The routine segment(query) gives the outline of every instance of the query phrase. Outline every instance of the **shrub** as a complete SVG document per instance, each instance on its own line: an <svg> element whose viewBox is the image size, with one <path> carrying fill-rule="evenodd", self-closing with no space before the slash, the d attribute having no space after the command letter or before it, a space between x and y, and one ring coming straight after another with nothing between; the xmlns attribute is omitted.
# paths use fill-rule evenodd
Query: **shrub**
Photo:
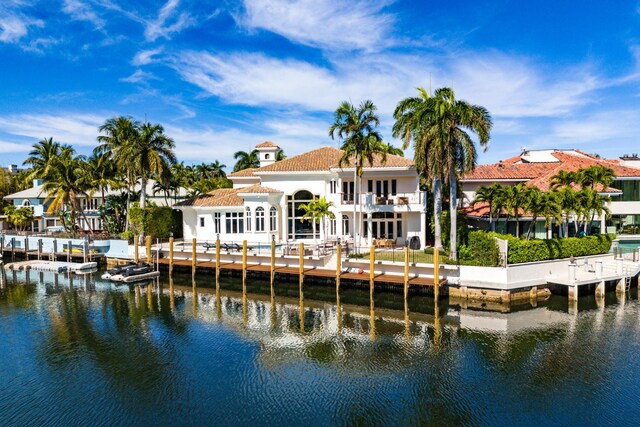
<svg viewBox="0 0 640 427"><path fill-rule="evenodd" d="M175 214L171 207L164 207L152 206L148 207L144 210L137 206L131 206L129 213L129 218L131 225L131 231L136 234L143 232L149 236L157 238L168 238L172 232L179 228L181 236L181 227L176 227L176 224L182 224L180 216Z"/></svg>
<svg viewBox="0 0 640 427"><path fill-rule="evenodd" d="M508 264L514 264L564 258L602 254L607 253L610 249L612 241L615 237L614 235L598 235L582 237L557 238L545 240L532 240L528 241L520 239L510 235L502 235L495 233L485 233L490 237L496 237L508 241Z"/></svg>
<svg viewBox="0 0 640 427"><path fill-rule="evenodd" d="M483 231L474 231L469 234L468 239L469 243L466 251L460 251L460 259L467 261L475 261L473 265L486 266L496 266L500 265L500 252L493 236Z"/></svg>

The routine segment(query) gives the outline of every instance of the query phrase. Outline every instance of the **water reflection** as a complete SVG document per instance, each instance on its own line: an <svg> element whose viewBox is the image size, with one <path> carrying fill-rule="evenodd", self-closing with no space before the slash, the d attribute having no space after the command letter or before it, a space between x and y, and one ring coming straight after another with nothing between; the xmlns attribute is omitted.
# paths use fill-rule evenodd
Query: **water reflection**
<svg viewBox="0 0 640 427"><path fill-rule="evenodd" d="M607 294L602 302L580 298L581 312L571 313L566 299L553 297L531 309L491 312L434 301L427 296L413 295L408 299L391 293L309 286L221 280L220 286L207 287L203 276L180 277L133 286L116 286L100 281L96 275L75 276L19 272L13 278L0 276L0 339L13 345L0 347L0 363L8 367L28 364L28 368L0 370L0 409L9 424L56 422L78 424L211 424L300 424L482 424L517 423L538 419L540 407L551 424L597 423L631 421L635 415L623 410L624 403L640 397L640 370L635 356L640 348L640 315L636 291L617 301L614 294Z"/></svg>

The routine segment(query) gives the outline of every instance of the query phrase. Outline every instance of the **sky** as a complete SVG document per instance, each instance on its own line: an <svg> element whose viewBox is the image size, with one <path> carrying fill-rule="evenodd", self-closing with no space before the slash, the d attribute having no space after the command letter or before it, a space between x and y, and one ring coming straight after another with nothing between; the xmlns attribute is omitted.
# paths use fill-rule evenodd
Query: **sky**
<svg viewBox="0 0 640 427"><path fill-rule="evenodd" d="M326 145L340 146L327 135L336 108L343 99L357 104L369 98L377 105L381 121L380 130L386 141L398 146L402 143L391 137L392 113L399 100L417 94L417 88L453 87L457 98L488 108L494 122L489 149L479 155L478 163L490 163L518 154L521 149L575 148L610 158L640 151L640 0L595 1L591 0L402 1L380 0L240 0L236 1L176 0L0 0L0 165L21 164L34 142L46 137L74 146L79 153L88 154L96 144L99 126L108 118L123 115L164 125L165 133L175 140L178 159L189 163L220 161L232 169L234 151L248 151L264 140L274 141L290 156Z"/></svg>

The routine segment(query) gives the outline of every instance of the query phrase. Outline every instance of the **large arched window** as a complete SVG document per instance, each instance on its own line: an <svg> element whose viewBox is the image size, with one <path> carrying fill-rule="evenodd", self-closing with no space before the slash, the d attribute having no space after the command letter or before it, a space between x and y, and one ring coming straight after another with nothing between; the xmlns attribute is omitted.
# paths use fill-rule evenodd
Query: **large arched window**
<svg viewBox="0 0 640 427"><path fill-rule="evenodd" d="M265 216L264 209L261 207L257 207L255 213L256 218L255 221L255 231L257 232L261 232L265 231Z"/></svg>
<svg viewBox="0 0 640 427"><path fill-rule="evenodd" d="M314 199L314 195L310 191L302 190L286 198L287 199L288 239L313 239L314 237L313 228L311 220L303 218L305 212L301 207L301 205L307 204ZM320 227L316 227L315 239L320 237Z"/></svg>
<svg viewBox="0 0 640 427"><path fill-rule="evenodd" d="M270 209L270 213L269 217L270 223L270 231L277 231L277 208L273 206Z"/></svg>
<svg viewBox="0 0 640 427"><path fill-rule="evenodd" d="M251 211L250 207L246 207L245 212L246 210L245 216L246 226L246 230L247 232L251 231L252 218L251 217Z"/></svg>

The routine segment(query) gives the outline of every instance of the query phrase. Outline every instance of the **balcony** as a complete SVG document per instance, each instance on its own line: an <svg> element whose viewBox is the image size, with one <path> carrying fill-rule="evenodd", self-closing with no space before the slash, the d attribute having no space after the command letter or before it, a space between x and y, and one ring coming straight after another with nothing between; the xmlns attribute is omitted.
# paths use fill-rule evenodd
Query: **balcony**
<svg viewBox="0 0 640 427"><path fill-rule="evenodd" d="M360 200L365 211L376 212L399 212L420 211L425 203L423 192L412 192L410 193L397 193L393 195L380 196L370 193L360 195ZM342 207L349 206L353 206L354 196L352 193L340 193L340 199Z"/></svg>

